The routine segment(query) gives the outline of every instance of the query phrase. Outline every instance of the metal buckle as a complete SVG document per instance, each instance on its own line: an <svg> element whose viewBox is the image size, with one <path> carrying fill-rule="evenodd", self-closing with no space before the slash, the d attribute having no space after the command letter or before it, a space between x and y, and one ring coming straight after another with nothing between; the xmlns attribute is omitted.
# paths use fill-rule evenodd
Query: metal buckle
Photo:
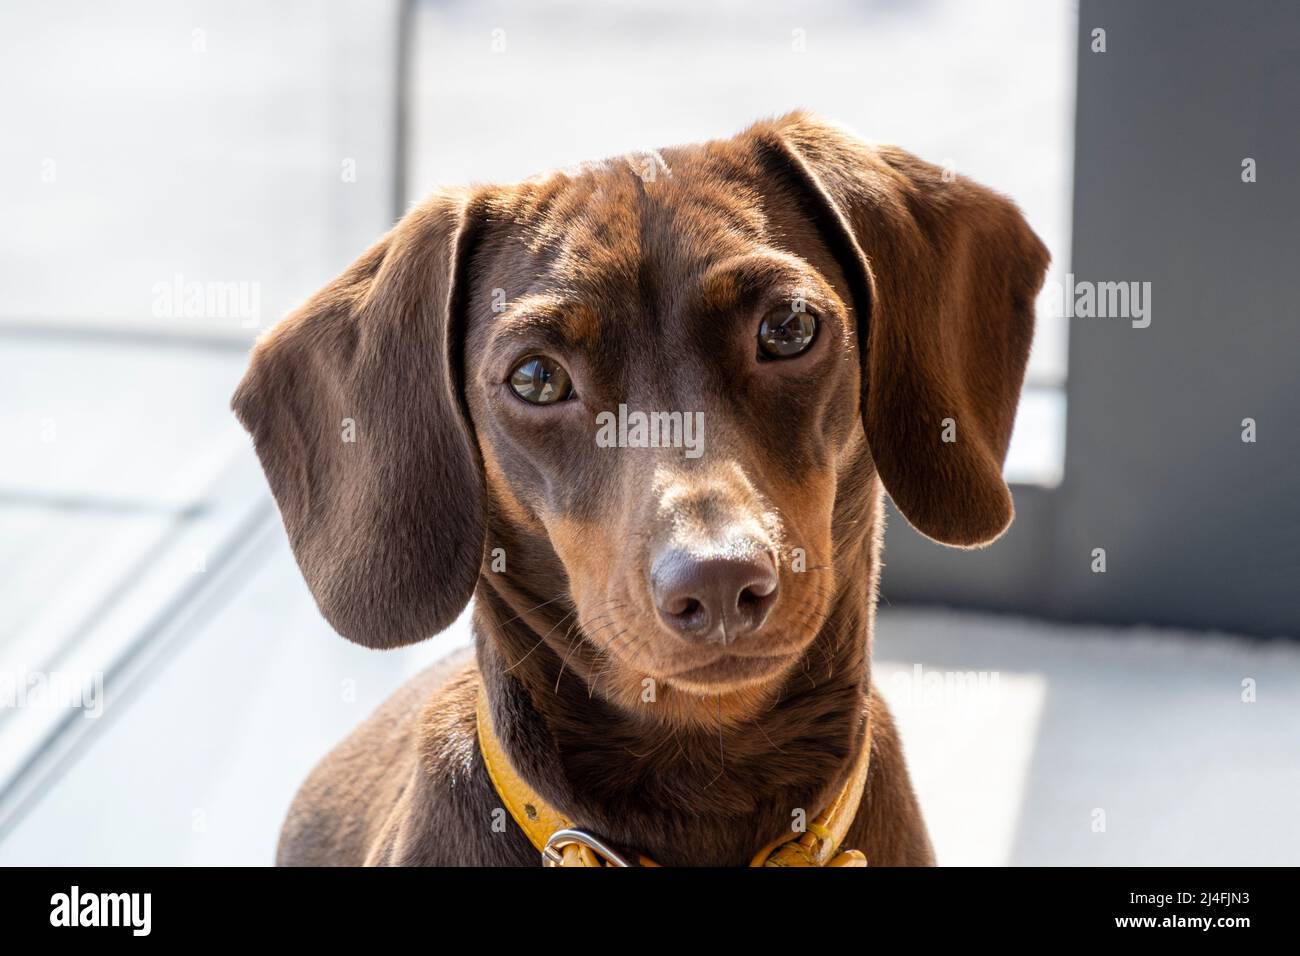
<svg viewBox="0 0 1300 956"><path fill-rule="evenodd" d="M584 830L573 828L566 828L557 831L550 837L542 851L543 867L558 867L562 865L563 858L562 849L566 846L577 844L586 847L604 860L607 866L618 867L632 867L640 865L622 855L596 836Z"/></svg>

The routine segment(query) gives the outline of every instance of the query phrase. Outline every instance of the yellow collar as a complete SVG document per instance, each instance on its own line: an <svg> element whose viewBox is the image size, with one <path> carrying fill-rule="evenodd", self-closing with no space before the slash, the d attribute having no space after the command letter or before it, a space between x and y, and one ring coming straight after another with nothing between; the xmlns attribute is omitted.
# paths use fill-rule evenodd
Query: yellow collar
<svg viewBox="0 0 1300 956"><path fill-rule="evenodd" d="M492 727L489 704L480 686L477 705L478 738L484 762L493 785L518 826L542 854L544 866L657 866L645 857L630 860L596 836L578 828L546 802L516 773ZM870 764L871 730L869 715L864 707L866 733L850 777L834 801L801 833L791 833L771 841L752 858L750 867L776 867L867 866L866 856L858 850L837 852L854 819L863 794Z"/></svg>

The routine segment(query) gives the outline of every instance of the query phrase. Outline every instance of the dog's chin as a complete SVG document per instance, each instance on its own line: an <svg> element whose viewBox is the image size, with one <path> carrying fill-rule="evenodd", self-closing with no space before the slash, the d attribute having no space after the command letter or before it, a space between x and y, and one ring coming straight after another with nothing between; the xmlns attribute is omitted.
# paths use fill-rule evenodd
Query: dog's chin
<svg viewBox="0 0 1300 956"><path fill-rule="evenodd" d="M754 718L771 705L774 696L797 668L811 641L751 646L742 650L698 647L687 650L656 635L634 646L635 655L625 656L618 647L606 655L591 683L591 692L629 714L645 716L672 726L682 725L716 727L719 721L734 725ZM647 688L657 686L660 692L647 694Z"/></svg>
<svg viewBox="0 0 1300 956"><path fill-rule="evenodd" d="M764 706L798 665L820 632L822 622L820 613L797 629L779 620L771 630L748 635L730 647L702 644L684 648L680 638L662 632L657 622L641 623L630 621L605 626L620 636L601 649L600 663L590 679L592 693L629 710L644 713L648 701L660 705L652 709L665 718L717 720L720 714L737 719L750 717L754 708ZM646 699L647 681L673 693ZM643 637L629 642L620 635L639 632Z"/></svg>
<svg viewBox="0 0 1300 956"><path fill-rule="evenodd" d="M721 693L769 684L781 677L793 664L796 658L790 655L758 656L723 654L711 662L666 674L660 679L667 685L692 695L713 697Z"/></svg>

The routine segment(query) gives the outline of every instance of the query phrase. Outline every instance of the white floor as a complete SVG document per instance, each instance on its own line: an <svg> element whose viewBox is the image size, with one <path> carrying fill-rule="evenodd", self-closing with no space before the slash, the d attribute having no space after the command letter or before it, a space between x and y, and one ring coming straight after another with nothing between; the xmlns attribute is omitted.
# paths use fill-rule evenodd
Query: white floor
<svg viewBox="0 0 1300 956"><path fill-rule="evenodd" d="M942 864L1300 865L1300 830L1293 820L1300 791L1300 648L1293 643L1261 643L1218 635L1058 626L1011 618L912 610L882 613L875 656L878 680L900 719L909 761ZM971 672L986 674L982 687Z"/></svg>

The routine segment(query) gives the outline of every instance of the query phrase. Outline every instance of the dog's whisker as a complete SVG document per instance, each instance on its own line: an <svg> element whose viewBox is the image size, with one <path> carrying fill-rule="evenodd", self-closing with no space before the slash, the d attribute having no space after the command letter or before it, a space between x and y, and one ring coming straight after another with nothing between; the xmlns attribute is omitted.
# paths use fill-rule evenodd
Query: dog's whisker
<svg viewBox="0 0 1300 956"><path fill-rule="evenodd" d="M506 672L512 671L521 664L539 647L545 642L547 637L557 629L575 611L571 611L563 617L544 635L517 661L506 668Z"/></svg>
<svg viewBox="0 0 1300 956"><path fill-rule="evenodd" d="M584 640L584 636L579 628L577 635L569 646L568 652L562 661L560 669L555 682L554 692L558 694L561 680L568 661L576 649Z"/></svg>
<svg viewBox="0 0 1300 956"><path fill-rule="evenodd" d="M570 659L583 642L606 628L614 626L618 623L613 617L615 612L627 605L615 599L602 603L606 606L616 603L616 607L609 608L606 614L598 615L584 627L579 620L574 622L578 630L576 637L569 643L570 637L573 633L573 626L569 629L564 638L568 645L566 654L562 661L555 683L554 692L558 694L561 681L565 670ZM599 627L592 628L591 623L601 620L607 618ZM597 661L602 653L601 649L597 648ZM618 635L610 641L616 639ZM589 689L589 699L591 694Z"/></svg>
<svg viewBox="0 0 1300 956"><path fill-rule="evenodd" d="M773 741L761 722L758 716L755 716L747 722L755 726L772 747L778 752L784 755L786 751Z"/></svg>
<svg viewBox="0 0 1300 956"><path fill-rule="evenodd" d="M660 739L658 743L648 751L644 753L638 753L625 746L624 751L639 759L647 759L663 747L663 745L673 739L671 735L664 734Z"/></svg>
<svg viewBox="0 0 1300 956"><path fill-rule="evenodd" d="M521 664L557 629L570 617L577 614L577 608L575 607L560 618L553 627L518 660L508 667L506 671L512 671ZM617 603L619 599L611 599L611 600L597 604L597 608L605 607L609 605ZM548 603L554 603L554 600L559 600L559 597L550 602L544 602L544 604L532 609L534 611ZM608 609L611 615L618 610L618 607ZM569 633L571 633L571 629L566 634L564 639L567 643ZM516 620L524 615L521 614L510 620L512 621ZM619 607L625 606L619 602ZM575 624L581 623L575 619ZM505 625L501 625L498 630ZM596 619L600 619L599 615ZM561 675L563 670L562 666Z"/></svg>
<svg viewBox="0 0 1300 956"><path fill-rule="evenodd" d="M613 663L613 657L606 652L604 655L607 663L603 669L593 677L593 679L589 684L589 699L593 698L595 689L600 679ZM624 634L628 633L627 629L613 636L608 646L612 646L615 641Z"/></svg>
<svg viewBox="0 0 1300 956"><path fill-rule="evenodd" d="M519 620L527 615L566 598L568 596L563 594L558 596L519 613L513 617L497 625L495 629L499 632L510 624Z"/></svg>
<svg viewBox="0 0 1300 956"><path fill-rule="evenodd" d="M725 732L722 712L723 708L722 696L720 692L716 697L718 708L717 714L718 722L719 764L717 773L702 787L702 792L711 788L713 784L725 774Z"/></svg>

